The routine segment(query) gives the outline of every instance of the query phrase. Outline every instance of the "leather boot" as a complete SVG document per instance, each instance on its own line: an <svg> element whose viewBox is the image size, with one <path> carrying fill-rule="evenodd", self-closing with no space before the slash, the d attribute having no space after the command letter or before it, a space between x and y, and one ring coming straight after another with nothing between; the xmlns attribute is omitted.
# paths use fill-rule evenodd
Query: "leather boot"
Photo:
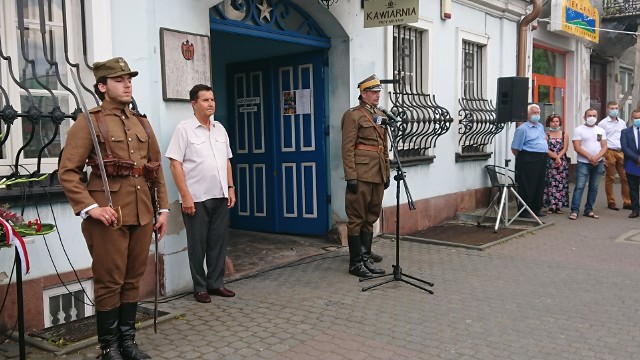
<svg viewBox="0 0 640 360"><path fill-rule="evenodd" d="M349 273L356 276L364 278L368 278L374 276L365 267L362 260L360 240L360 236L358 235L353 236L349 234L348 238L349 250Z"/></svg>
<svg viewBox="0 0 640 360"><path fill-rule="evenodd" d="M374 267L373 261L371 258L371 251L373 234L371 233L361 231L360 236L360 240L362 255L362 261L363 265L367 268L367 270L373 274L384 274L385 270Z"/></svg>
<svg viewBox="0 0 640 360"><path fill-rule="evenodd" d="M97 311L96 318L98 337L99 345L100 343L101 354L98 358L105 360L123 360L123 359L120 353L118 341L119 329L118 325L120 308L115 308L107 311Z"/></svg>
<svg viewBox="0 0 640 360"><path fill-rule="evenodd" d="M135 328L137 308L138 302L132 303L122 303L120 307L120 316L119 320L120 336L119 340L120 350L123 359L128 360L151 359L151 357L138 349L135 339L136 328Z"/></svg>

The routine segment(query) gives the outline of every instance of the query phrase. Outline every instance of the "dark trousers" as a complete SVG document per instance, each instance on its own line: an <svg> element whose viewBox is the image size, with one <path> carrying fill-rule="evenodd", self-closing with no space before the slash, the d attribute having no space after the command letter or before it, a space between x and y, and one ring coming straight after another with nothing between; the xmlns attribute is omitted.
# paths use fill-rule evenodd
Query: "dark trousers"
<svg viewBox="0 0 640 360"><path fill-rule="evenodd" d="M357 193L352 193L347 190L345 196L345 208L348 219L348 235L353 236L360 235L361 230L368 233L373 233L373 225L378 219L381 211L381 207L384 193L384 184L380 183L373 183L359 180Z"/></svg>
<svg viewBox="0 0 640 360"><path fill-rule="evenodd" d="M195 292L202 292L212 289L224 287L224 261L226 257L228 231L227 226L229 215L227 198L216 198L195 203L195 214L191 216L183 213L183 219L186 230L189 262ZM206 260L206 276L203 266Z"/></svg>
<svg viewBox="0 0 640 360"><path fill-rule="evenodd" d="M94 279L94 293L96 309L100 311L110 310L117 307L122 303L130 303L139 301L139 294L140 282L146 269L153 228L153 222L143 225L124 225L116 229L106 226L101 222L88 217L81 223L81 229L87 243L89 251L92 257L92 268Z"/></svg>
<svg viewBox="0 0 640 360"><path fill-rule="evenodd" d="M518 194L530 208L536 214L540 212L542 207L545 184L545 179L546 161L547 153L541 153L524 151L520 151L516 157L515 167L516 175L515 175L518 188Z"/></svg>
<svg viewBox="0 0 640 360"><path fill-rule="evenodd" d="M640 193L639 189L640 185L640 178L639 176L627 173L627 177L630 193L631 203L633 212L640 213Z"/></svg>

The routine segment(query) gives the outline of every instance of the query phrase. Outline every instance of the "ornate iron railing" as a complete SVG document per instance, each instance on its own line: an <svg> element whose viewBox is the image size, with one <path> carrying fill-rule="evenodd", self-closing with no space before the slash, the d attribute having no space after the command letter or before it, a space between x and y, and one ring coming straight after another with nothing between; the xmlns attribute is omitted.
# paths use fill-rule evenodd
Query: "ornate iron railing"
<svg viewBox="0 0 640 360"><path fill-rule="evenodd" d="M603 0L603 9L604 17L609 18L616 18L636 16L640 15L640 0Z"/></svg>
<svg viewBox="0 0 640 360"><path fill-rule="evenodd" d="M1 124L0 149L9 143L10 135L16 120L21 118L23 130L23 144L10 144L16 151L11 167L11 173L3 178L12 178L41 177L43 157L59 157L61 152L50 153L45 156L48 148L56 141L60 141L60 125L67 119L75 120L81 111L78 99L81 94L69 87L68 71L75 71L81 81L80 64L71 62L69 55L70 38L82 42L84 65L90 69L87 58L85 8L85 0L79 0L81 9L78 23L82 25L79 33L70 33L67 16L67 0L59 0L59 9L62 19L62 45L56 37L49 23L53 8L57 6L52 1L37 0L37 9L32 9L32 13L37 12L37 19L31 19L25 24L25 9L29 9L25 0L15 0L19 40L16 59L11 57L9 51L0 39L0 67L6 69L10 79L1 79L7 82L0 81L0 120ZM37 155L35 171L27 171L28 167L20 160L28 149ZM66 97L70 95L75 106L75 111L63 112L59 98L62 94ZM15 86L20 89L21 104L12 104L8 86ZM46 184L28 181L29 186L54 186L58 176L49 176ZM98 105L98 99L89 87L82 83L82 91L90 94ZM34 38L34 26L40 34L40 44ZM3 196L11 196L12 192L10 187L3 190ZM19 66L20 71L17 75L14 70L16 62ZM63 49L64 58L59 57L61 45ZM40 92L36 97L34 91ZM47 128L47 133L41 130ZM36 136L40 137L36 142Z"/></svg>
<svg viewBox="0 0 640 360"><path fill-rule="evenodd" d="M490 158L491 154L489 147L496 135L504 129L504 123L496 122L495 109L493 102L482 97L484 85L483 45L464 41L462 59L462 85L463 96L458 101L460 108L458 114L460 118L458 131L460 152L456 153L456 161L483 159Z"/></svg>
<svg viewBox="0 0 640 360"><path fill-rule="evenodd" d="M424 93L423 51L424 35L422 30L407 26L394 26L393 55L393 67L394 71L393 90L389 93L392 106L390 110L401 120L397 130L398 149L398 155L404 163L419 162L432 162L435 157L431 151L436 145L437 139L449 130L453 121L448 110L437 103L435 95Z"/></svg>
<svg viewBox="0 0 640 360"><path fill-rule="evenodd" d="M460 111L459 109L460 123L459 132L460 136L459 143L461 151L456 157L457 161L461 160L465 157L472 158L485 158L490 157L490 151L488 148L497 134L499 134L504 128L505 124L496 121L495 110L493 103L489 100L483 99L459 98Z"/></svg>

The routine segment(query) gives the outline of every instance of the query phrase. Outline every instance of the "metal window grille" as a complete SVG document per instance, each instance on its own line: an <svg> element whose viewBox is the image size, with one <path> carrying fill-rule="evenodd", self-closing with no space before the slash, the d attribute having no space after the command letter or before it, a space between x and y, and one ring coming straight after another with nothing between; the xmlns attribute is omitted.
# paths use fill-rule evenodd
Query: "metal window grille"
<svg viewBox="0 0 640 360"><path fill-rule="evenodd" d="M483 98L483 49L485 45L475 43L468 41L463 41L462 68L462 88L464 97L476 97Z"/></svg>
<svg viewBox="0 0 640 360"><path fill-rule="evenodd" d="M424 70L427 57L426 40L426 31L408 26L394 26L393 45L393 91L389 93L392 106L390 111L397 115L401 122L397 127L398 154L403 162L432 162L435 156L431 153L436 144L437 139L448 131L453 120L448 110L437 103L434 95L426 93L426 81L427 75Z"/></svg>
<svg viewBox="0 0 640 360"><path fill-rule="evenodd" d="M53 170L63 146L67 129L80 112L78 97L90 94L98 105L98 99L89 87L83 83L80 94L71 83L69 71L74 71L82 81L81 68L90 69L87 58L87 38L85 28L85 0L14 0L0 3L0 11L15 14L14 24L1 24L4 35L15 36L16 48L11 47L14 43L0 38L0 74L6 74L0 80L0 144L2 158L12 161L9 169L0 167L0 175L11 177L27 177L42 173L44 163L47 170ZM82 54L76 54L71 50L82 43ZM75 57L84 57L84 65L72 61ZM48 181L53 182L56 176L50 176ZM69 27L70 22L76 25L73 30ZM79 7L80 12L71 11Z"/></svg>
<svg viewBox="0 0 640 360"><path fill-rule="evenodd" d="M68 284L66 286L61 286L49 289L43 290L43 298L44 320L45 327L53 326L84 318L94 314L94 308L90 305L91 301L86 294L93 294L93 280L85 280L80 283Z"/></svg>
<svg viewBox="0 0 640 360"><path fill-rule="evenodd" d="M489 146L496 135L504 129L504 124L496 122L495 113L495 108L492 102L485 97L484 68L485 70L484 56L486 49L486 45L464 40L462 44L461 83L461 92L462 96L459 100L460 109L458 115L460 116L458 132L460 136L459 140L460 152L456 154L456 161L490 158Z"/></svg>

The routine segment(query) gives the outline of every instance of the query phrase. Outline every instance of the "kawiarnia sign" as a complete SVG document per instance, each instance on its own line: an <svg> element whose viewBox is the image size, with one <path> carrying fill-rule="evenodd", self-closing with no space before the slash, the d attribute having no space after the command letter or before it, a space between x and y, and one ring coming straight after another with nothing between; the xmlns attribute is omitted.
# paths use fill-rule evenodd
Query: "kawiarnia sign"
<svg viewBox="0 0 640 360"><path fill-rule="evenodd" d="M364 26L365 28L405 24L417 22L419 10L418 8L419 0L364 0Z"/></svg>

